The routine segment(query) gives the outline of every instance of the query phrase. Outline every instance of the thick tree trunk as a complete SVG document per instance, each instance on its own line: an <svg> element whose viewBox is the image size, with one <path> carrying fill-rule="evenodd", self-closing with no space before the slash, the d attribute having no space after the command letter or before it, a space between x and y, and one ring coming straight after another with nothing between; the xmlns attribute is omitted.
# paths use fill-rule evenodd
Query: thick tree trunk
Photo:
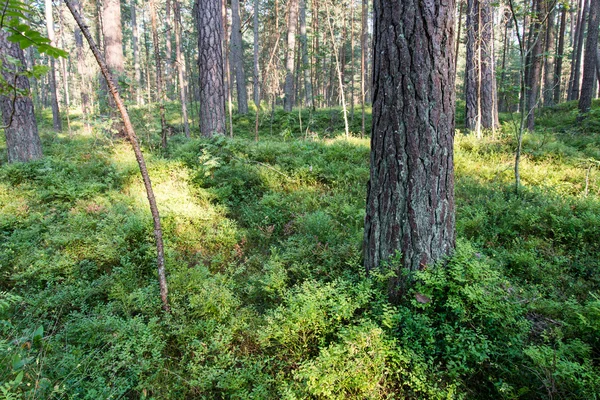
<svg viewBox="0 0 600 400"><path fill-rule="evenodd" d="M223 78L224 74L222 42L224 37L221 10L222 12L221 0L196 0L196 14L198 30L199 62L199 80L201 109L200 116L200 129L202 136L225 135L225 91Z"/></svg>
<svg viewBox="0 0 600 400"><path fill-rule="evenodd" d="M599 27L600 0L592 0L590 4L587 36L586 40L583 78L579 103L579 112L586 113L590 111L592 99L596 86L596 64Z"/></svg>
<svg viewBox="0 0 600 400"><path fill-rule="evenodd" d="M368 186L364 238L364 265L368 272L380 267L386 262L395 262L394 257L401 253L400 263L390 268L417 270L437 262L453 252L455 240L453 149L455 103L454 88L454 1L434 0L430 2L407 0L400 2L389 0L374 0L373 127L371 138L370 179ZM401 288L395 282L390 292L394 297Z"/></svg>
<svg viewBox="0 0 600 400"><path fill-rule="evenodd" d="M164 245L163 244L161 223L158 209L144 158L127 111L123 101L120 96L117 84L110 72L107 63L102 57L91 36L74 6L69 0L64 0L87 40L94 55L107 82L109 90L121 115L124 125L124 129L133 148L134 152L144 183L154 224L154 232L157 250L157 266L161 298L164 311L170 312L168 300L168 292L165 269Z"/></svg>
<svg viewBox="0 0 600 400"><path fill-rule="evenodd" d="M299 0L290 0L288 19L287 39L286 62L286 73L284 89L284 110L290 112L295 103L293 82L294 74L294 67L296 43L296 36L298 17Z"/></svg>
<svg viewBox="0 0 600 400"><path fill-rule="evenodd" d="M50 57L49 61L50 65L49 78L49 86L51 97L51 103L53 119L53 129L58 132L62 131L62 125L59 108L57 88L56 71L56 64L54 58ZM56 46L53 15L52 2L51 0L45 0L45 15L48 37L52 46Z"/></svg>
<svg viewBox="0 0 600 400"><path fill-rule="evenodd" d="M178 0L173 0L175 37L176 53L176 63L178 76L180 100L181 104L182 119L184 127L185 137L190 138L190 132L187 107L187 99L186 70L186 65L184 57L182 55L181 30L181 21L180 4Z"/></svg>
<svg viewBox="0 0 600 400"><path fill-rule="evenodd" d="M554 82L554 72L553 59L555 39L554 35L555 33L555 12L553 10L548 13L546 24L545 45L544 55L545 53L544 66L544 74L543 97L543 105L546 107L553 105L553 96L554 90L553 86Z"/></svg>
<svg viewBox="0 0 600 400"><path fill-rule="evenodd" d="M554 104L560 103L561 99L562 66L563 62L564 52L565 39L566 19L567 11L566 7L562 7L561 14L561 18L559 35L558 40L558 47L556 55L555 69L554 76L554 88L553 100Z"/></svg>
<svg viewBox="0 0 600 400"><path fill-rule="evenodd" d="M231 56L233 69L235 74L238 106L238 113L243 114L248 114L248 105L246 83L243 54L243 46L241 28L240 13L239 0L231 0L232 19L231 34Z"/></svg>
<svg viewBox="0 0 600 400"><path fill-rule="evenodd" d="M11 91L0 96L0 109L2 116L2 123L0 127L4 129L9 162L28 162L42 157L42 149L37 127L33 103L30 94L29 79L21 74L25 71L25 56L18 43L7 41L8 33L0 28L0 61L2 65L1 71L4 80L13 87ZM8 57L21 61L21 66L18 67L8 61Z"/></svg>
<svg viewBox="0 0 600 400"><path fill-rule="evenodd" d="M465 126L466 130L473 132L479 137L481 133L481 125L480 84L481 80L480 61L479 12L479 0L467 0L466 35L466 56L465 79L465 104L466 102Z"/></svg>
<svg viewBox="0 0 600 400"><path fill-rule="evenodd" d="M124 57L122 43L123 37L122 33L120 0L103 0L102 22L102 26L104 41L104 53L109 70L116 80L117 84L124 73ZM115 122L113 125L113 131L119 132L120 135L124 134L122 123L119 122L119 114L113 97L108 95L108 103L111 109L111 115ZM106 86L104 80L102 85Z"/></svg>

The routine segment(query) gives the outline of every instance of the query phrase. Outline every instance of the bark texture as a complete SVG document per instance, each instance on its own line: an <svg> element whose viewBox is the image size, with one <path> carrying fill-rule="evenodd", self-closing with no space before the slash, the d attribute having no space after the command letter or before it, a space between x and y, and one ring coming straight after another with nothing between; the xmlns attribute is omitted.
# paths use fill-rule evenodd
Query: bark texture
<svg viewBox="0 0 600 400"><path fill-rule="evenodd" d="M199 60L198 59L199 73L200 101L201 105L200 114L200 129L202 136L211 137L216 134L225 135L225 99L223 53L222 45L224 36L223 30L220 0L196 0L196 4L198 32Z"/></svg>
<svg viewBox="0 0 600 400"><path fill-rule="evenodd" d="M466 33L466 56L465 79L465 101L466 105L465 128L469 131L480 133L481 129L480 97L479 92L480 75L479 48L479 4L478 0L467 0Z"/></svg>
<svg viewBox="0 0 600 400"><path fill-rule="evenodd" d="M296 34L298 18L299 0L290 0L288 19L287 41L286 62L286 75L284 87L284 110L290 112L295 103L294 94L294 71L296 42Z"/></svg>
<svg viewBox="0 0 600 400"><path fill-rule="evenodd" d="M174 0L173 4L174 12L175 43L176 47L176 63L178 75L179 90L182 114L182 119L184 127L185 137L190 138L190 132L187 105L187 90L188 92L186 74L187 76L185 59L182 54L182 37L180 4L178 0Z"/></svg>
<svg viewBox="0 0 600 400"><path fill-rule="evenodd" d="M60 116L57 88L56 67L55 59L51 57L49 59L50 69L48 77L49 77L49 82L51 98L51 104L53 119L53 129L58 132L62 131L62 122ZM52 46L56 46L53 15L52 0L45 0L45 15L47 31Z"/></svg>
<svg viewBox="0 0 600 400"><path fill-rule="evenodd" d="M599 26L600 0L592 0L590 3L588 27L585 50L583 77L580 97L579 100L579 109L581 113L586 113L590 111L592 99L595 91L596 83L596 66Z"/></svg>
<svg viewBox="0 0 600 400"><path fill-rule="evenodd" d="M543 97L543 103L545 107L551 106L553 105L554 83L554 56L553 58L555 39L555 10L551 10L547 18L546 24L545 45L544 74Z"/></svg>
<svg viewBox="0 0 600 400"><path fill-rule="evenodd" d="M395 267L417 270L437 261L450 254L455 246L453 147L455 102L454 89L454 1L374 0L373 117L370 164L370 180L368 185L364 240L364 265L368 271L377 268L396 254L402 252L401 265Z"/></svg>
<svg viewBox="0 0 600 400"><path fill-rule="evenodd" d="M236 82L238 109L238 114L248 114L248 99L244 66L243 51L243 47L240 16L240 7L239 0L231 0L232 19L231 32L231 61Z"/></svg>
<svg viewBox="0 0 600 400"><path fill-rule="evenodd" d="M481 62L480 66L481 70L480 93L481 128L489 130L495 130L499 124L498 121L495 68L493 30L493 8L491 0L481 0L480 7L480 58Z"/></svg>
<svg viewBox="0 0 600 400"><path fill-rule="evenodd" d="M302 68L304 77L305 95L305 104L314 108L312 100L313 98L312 89L312 85L310 77L310 69L308 53L307 38L306 15L306 0L300 0L300 36L302 56Z"/></svg>
<svg viewBox="0 0 600 400"><path fill-rule="evenodd" d="M555 70L554 74L553 101L556 104L560 103L561 99L561 89L562 67L563 60L564 54L565 38L566 20L567 11L566 7L562 7L561 13L560 30L559 28L558 46L556 55Z"/></svg>
<svg viewBox="0 0 600 400"><path fill-rule="evenodd" d="M527 88L526 103L527 121L526 125L528 130L533 131L535 127L535 111L538 101L540 89L543 60L543 37L541 34L541 22L544 17L541 2L544 0L535 0L535 14L532 18L530 37L532 41L529 68L527 76Z"/></svg>
<svg viewBox="0 0 600 400"><path fill-rule="evenodd" d="M20 74L24 72L25 56L19 44L7 41L8 33L0 28L0 61L3 67L1 70L4 80L10 84L13 88L11 95L0 95L0 109L2 116L2 126L4 130L8 155L8 162L28 162L42 157L42 149L35 118L33 102L30 96L30 89L29 80ZM21 65L17 66L9 62L7 56L20 61Z"/></svg>

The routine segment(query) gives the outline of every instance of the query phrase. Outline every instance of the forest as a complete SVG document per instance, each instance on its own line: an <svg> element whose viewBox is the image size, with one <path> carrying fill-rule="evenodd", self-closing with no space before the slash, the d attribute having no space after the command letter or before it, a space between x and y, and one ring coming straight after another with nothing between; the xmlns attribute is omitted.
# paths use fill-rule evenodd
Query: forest
<svg viewBox="0 0 600 400"><path fill-rule="evenodd" d="M0 0L0 267L0 400L38 399L599 399L600 391L600 0L6 0Z"/></svg>

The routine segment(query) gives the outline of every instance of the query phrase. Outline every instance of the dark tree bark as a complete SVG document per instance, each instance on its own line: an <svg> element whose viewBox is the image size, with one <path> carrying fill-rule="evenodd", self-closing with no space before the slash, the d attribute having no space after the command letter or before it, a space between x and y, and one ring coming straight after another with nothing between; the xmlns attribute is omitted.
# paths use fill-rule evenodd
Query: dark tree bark
<svg viewBox="0 0 600 400"><path fill-rule="evenodd" d="M231 58L236 82L236 86L238 106L238 113L243 114L248 114L248 105L246 83L243 54L243 46L241 28L240 13L239 0L231 0L232 19L231 32Z"/></svg>
<svg viewBox="0 0 600 400"><path fill-rule="evenodd" d="M561 18L559 35L558 40L558 47L556 55L555 69L554 76L554 87L553 102L556 104L560 103L561 99L561 90L562 66L564 54L566 19L567 11L566 7L562 7L561 14Z"/></svg>
<svg viewBox="0 0 600 400"><path fill-rule="evenodd" d="M474 132L479 136L481 131L480 94L480 89L479 85L481 81L479 56L480 52L479 27L479 0L467 0L466 33L466 56L465 79L465 101L466 105L465 126L466 130Z"/></svg>
<svg viewBox="0 0 600 400"><path fill-rule="evenodd" d="M294 94L294 84L293 80L294 76L294 67L296 43L296 36L298 17L299 0L290 0L288 19L287 39L286 60L286 73L284 89L284 110L290 112L295 103Z"/></svg>
<svg viewBox="0 0 600 400"><path fill-rule="evenodd" d="M18 43L14 43L7 40L8 34L5 30L0 29L0 61L2 65L1 72L4 80L13 87L10 94L0 95L0 109L2 116L2 123L0 128L4 128L8 158L8 162L28 162L42 157L42 149L37 127L33 102L30 96L30 87L28 78L22 75L25 70L25 56ZM8 57L20 61L21 65L17 66L8 61Z"/></svg>
<svg viewBox="0 0 600 400"><path fill-rule="evenodd" d="M65 0L65 2L82 32L86 38L102 72L107 82L108 87L118 110L122 117L124 125L124 129L131 144L142 176L153 219L154 227L154 232L157 250L157 266L161 298L165 312L170 312L168 300L168 292L165 269L165 264L164 249L161 224L159 212L153 191L150 178L147 169L146 164L126 108L120 94L115 80L108 68L107 62L103 58L101 53L95 44L88 30L73 4L69 0Z"/></svg>
<svg viewBox="0 0 600 400"><path fill-rule="evenodd" d="M428 2L409 0L399 2L391 0L374 0L373 127L371 139L370 180L368 185L364 240L364 264L368 272L375 269L401 252L401 264L391 267L417 270L440 260L454 251L455 239L453 149L455 104L454 89L454 1L435 0ZM398 294L399 287L395 284L391 289L392 295Z"/></svg>
<svg viewBox="0 0 600 400"><path fill-rule="evenodd" d="M51 97L51 101L53 120L53 129L58 132L62 131L62 124L61 120L58 100L55 59L51 57L49 59L50 66L49 77L49 86ZM51 46L56 46L53 15L52 2L51 0L45 0L45 15L48 38L51 42Z"/></svg>
<svg viewBox="0 0 600 400"><path fill-rule="evenodd" d="M555 41L555 13L552 9L547 17L546 24L544 59L544 74L543 97L543 105L546 107L553 105L553 98L554 90L553 86L554 82L554 61L553 57Z"/></svg>
<svg viewBox="0 0 600 400"><path fill-rule="evenodd" d="M181 21L180 4L178 0L173 0L174 16L175 39L176 51L176 63L178 75L179 90L182 114L182 119L184 126L185 137L190 138L190 132L187 107L187 99L186 70L186 65L184 57L182 56L181 29Z"/></svg>
<svg viewBox="0 0 600 400"><path fill-rule="evenodd" d="M223 77L224 73L222 44L224 39L221 10L221 0L196 0L196 13L198 32L199 60L198 59L199 73L200 101L201 105L200 120L200 129L202 136L211 137L216 134L225 135L225 91Z"/></svg>
<svg viewBox="0 0 600 400"><path fill-rule="evenodd" d="M583 78L579 103L579 112L586 113L590 111L592 99L596 86L596 68L599 27L600 0L592 0L590 4L589 14L588 29L586 41L584 63Z"/></svg>

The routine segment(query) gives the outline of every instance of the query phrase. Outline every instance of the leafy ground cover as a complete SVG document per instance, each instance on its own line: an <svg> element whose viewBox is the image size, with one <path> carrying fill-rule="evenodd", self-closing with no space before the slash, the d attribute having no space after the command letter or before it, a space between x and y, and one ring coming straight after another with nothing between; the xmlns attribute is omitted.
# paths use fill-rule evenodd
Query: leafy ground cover
<svg viewBox="0 0 600 400"><path fill-rule="evenodd" d="M44 159L24 165L0 164L0 394L5 398L287 399L478 398L530 399L547 398L591 399L600 396L600 240L600 129L595 118L576 128L576 105L569 103L541 112L536 133L525 136L521 193L515 196L512 179L514 128L511 115L503 115L503 131L480 140L458 132L455 146L458 248L445 267L431 267L413 277L415 285L400 304L390 304L385 294L391 266L368 276L361 267L361 246L369 152L368 138L359 138L359 109L352 120L353 138L344 139L341 110L261 113L259 142L254 142L254 114L234 119L235 138L185 140L179 133L171 137L168 154L160 154L157 122L151 109L133 110L138 135L143 140L165 230L171 315L162 314L155 273L151 220L134 159L126 143L108 138L106 121L84 130L81 119L73 121L73 138L52 134L46 121L43 125ZM179 126L175 105L169 105L170 125Z"/></svg>

